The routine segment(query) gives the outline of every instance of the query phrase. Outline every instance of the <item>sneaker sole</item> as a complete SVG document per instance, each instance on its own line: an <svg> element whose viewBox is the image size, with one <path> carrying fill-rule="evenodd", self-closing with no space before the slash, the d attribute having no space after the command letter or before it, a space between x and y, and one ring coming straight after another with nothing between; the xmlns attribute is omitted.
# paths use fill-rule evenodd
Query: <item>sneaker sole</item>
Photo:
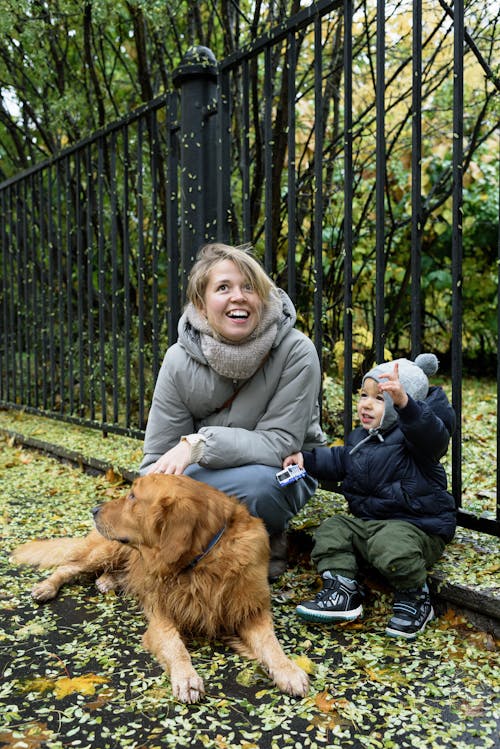
<svg viewBox="0 0 500 749"><path fill-rule="evenodd" d="M408 640L412 640L414 639L425 630L426 625L435 618L432 606L428 616L422 625L420 629L415 632L405 632L401 630L393 629L387 627L385 631L386 635L393 637L401 637Z"/></svg>
<svg viewBox="0 0 500 749"><path fill-rule="evenodd" d="M323 622L350 621L357 619L362 613L362 606L347 612L330 612L312 611L300 605L296 607L296 613L302 618L308 621L323 623Z"/></svg>

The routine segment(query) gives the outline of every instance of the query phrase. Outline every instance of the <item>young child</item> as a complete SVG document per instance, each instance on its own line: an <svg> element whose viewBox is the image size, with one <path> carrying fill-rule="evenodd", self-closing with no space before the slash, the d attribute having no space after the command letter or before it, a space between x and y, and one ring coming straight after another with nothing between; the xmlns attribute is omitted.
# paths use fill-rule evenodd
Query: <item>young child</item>
<svg viewBox="0 0 500 749"><path fill-rule="evenodd" d="M344 447L315 448L312 452L297 453L286 458L283 467L296 463L316 479L342 482L340 490L347 500L352 515L336 515L323 522L316 533L312 558L322 576L323 588L316 597L297 606L297 613L308 621L329 622L353 620L362 614L362 590L356 579L359 561L363 560L382 574L395 590L393 613L386 629L387 635L414 639L434 616L426 580L426 571L441 555L445 546L453 537L456 523L455 503L448 491L445 471L440 461L446 452L456 423L455 414L442 387L429 387L428 376L437 372L438 362L434 354L422 354L413 361L402 359L376 366L364 376L357 409L361 425L350 434Z"/></svg>

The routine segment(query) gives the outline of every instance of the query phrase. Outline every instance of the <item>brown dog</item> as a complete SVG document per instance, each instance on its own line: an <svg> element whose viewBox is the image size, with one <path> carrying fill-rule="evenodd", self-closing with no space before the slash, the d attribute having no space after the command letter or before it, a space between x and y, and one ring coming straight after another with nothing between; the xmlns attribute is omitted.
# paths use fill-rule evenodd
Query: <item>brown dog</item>
<svg viewBox="0 0 500 749"><path fill-rule="evenodd" d="M307 695L308 679L303 670L285 655L275 635L271 614L269 585L267 579L269 555L268 537L262 521L251 516L243 505L214 488L185 476L152 474L136 479L128 495L101 505L93 510L96 529L83 538L70 538L27 542L13 551L13 561L47 568L59 565L52 574L33 588L32 596L40 602L55 597L62 585L83 573L98 575L97 585L104 592L118 583L140 601L149 624L143 638L143 644L169 673L175 698L188 703L197 702L204 694L203 682L194 669L182 638L188 635L201 635L209 638L226 637L238 651L258 660L268 671L275 684L284 692L300 697Z"/></svg>

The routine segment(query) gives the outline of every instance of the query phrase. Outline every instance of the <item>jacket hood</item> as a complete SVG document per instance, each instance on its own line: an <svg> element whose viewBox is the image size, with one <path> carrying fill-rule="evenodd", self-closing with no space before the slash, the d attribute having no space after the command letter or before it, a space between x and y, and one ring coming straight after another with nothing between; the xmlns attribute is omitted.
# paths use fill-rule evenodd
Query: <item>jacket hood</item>
<svg viewBox="0 0 500 749"><path fill-rule="evenodd" d="M178 324L178 342L194 360L206 365L208 364L207 360L201 348L200 332L192 326L187 317L186 312L184 312L181 317ZM278 288L277 290L282 302L282 313L281 318L278 323L278 329L272 345L272 349L280 344L283 339L295 325L296 319L296 311L294 305L286 292Z"/></svg>

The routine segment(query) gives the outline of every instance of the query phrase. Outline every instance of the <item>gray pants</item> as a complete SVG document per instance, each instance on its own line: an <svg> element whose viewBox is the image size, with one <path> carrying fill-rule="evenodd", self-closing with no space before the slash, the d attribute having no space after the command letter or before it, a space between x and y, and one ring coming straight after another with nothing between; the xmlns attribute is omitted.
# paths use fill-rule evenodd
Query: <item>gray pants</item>
<svg viewBox="0 0 500 749"><path fill-rule="evenodd" d="M382 574L393 587L400 590L422 586L426 581L427 569L439 559L444 549L445 543L440 537L428 534L409 522L398 520L363 520L349 516L339 515L330 518L323 522L316 533L312 558L316 564L320 573L328 570L352 579L356 578L359 560L362 559Z"/></svg>
<svg viewBox="0 0 500 749"><path fill-rule="evenodd" d="M317 487L317 480L307 476L285 487L281 487L276 480L276 472L281 468L255 464L223 469L207 469L195 463L187 467L184 473L192 478L206 483L228 494L236 497L247 506L252 515L261 518L270 534L280 533L286 529L291 518L298 513L314 493Z"/></svg>

